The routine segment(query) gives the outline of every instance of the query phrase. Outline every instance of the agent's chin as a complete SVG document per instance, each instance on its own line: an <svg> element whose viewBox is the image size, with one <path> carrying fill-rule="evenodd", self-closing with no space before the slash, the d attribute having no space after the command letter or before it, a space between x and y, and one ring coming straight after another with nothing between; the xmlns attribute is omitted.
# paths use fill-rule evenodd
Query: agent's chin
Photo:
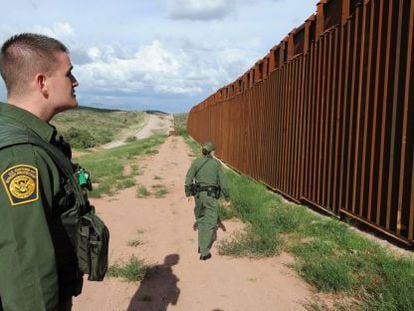
<svg viewBox="0 0 414 311"><path fill-rule="evenodd" d="M71 106L67 105L69 106L68 109L72 109L77 108L79 104L78 105L78 101L75 96L74 98L73 96L73 100L70 105Z"/></svg>
<svg viewBox="0 0 414 311"><path fill-rule="evenodd" d="M78 107L78 102L75 98L73 101L69 102L65 105L60 107L58 110L58 112L62 112L68 110L74 109Z"/></svg>

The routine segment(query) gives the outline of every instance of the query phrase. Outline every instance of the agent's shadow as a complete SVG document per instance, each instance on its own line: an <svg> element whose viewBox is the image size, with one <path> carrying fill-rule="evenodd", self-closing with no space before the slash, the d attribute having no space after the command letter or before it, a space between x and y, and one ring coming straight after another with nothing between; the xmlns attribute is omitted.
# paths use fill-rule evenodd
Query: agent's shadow
<svg viewBox="0 0 414 311"><path fill-rule="evenodd" d="M137 291L134 295L129 304L128 311L149 311L153 310L160 311L166 311L169 304L176 305L181 290L177 286L178 278L172 273L172 266L176 265L179 261L179 254L170 254L165 257L163 264L151 267L147 272Z"/></svg>

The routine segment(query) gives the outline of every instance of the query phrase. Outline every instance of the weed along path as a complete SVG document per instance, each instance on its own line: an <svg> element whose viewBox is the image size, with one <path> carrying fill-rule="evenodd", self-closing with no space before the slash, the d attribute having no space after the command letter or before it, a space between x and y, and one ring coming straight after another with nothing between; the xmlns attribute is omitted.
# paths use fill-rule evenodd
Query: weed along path
<svg viewBox="0 0 414 311"><path fill-rule="evenodd" d="M128 282L121 278L110 277L101 282L90 282L85 280L83 294L74 299L74 311L96 310L163 310L204 311L221 310L225 311L260 310L305 310L303 304L315 294L311 287L298 277L287 265L293 261L289 255L283 253L279 256L265 259L233 258L219 255L214 245L212 251L212 260L200 261L197 252L197 233L192 229L193 221L193 203L188 203L184 195L183 186L186 172L193 158L188 147L181 137L170 137L158 149L158 153L145 156L138 161L143 174L136 177L136 186L119 192L116 196L91 200L99 213L111 230L110 257L110 265L130 263L138 264L140 259L151 266L142 282ZM243 224L236 220L224 221L227 231L218 231L218 241L227 238L237 231L243 229Z"/></svg>

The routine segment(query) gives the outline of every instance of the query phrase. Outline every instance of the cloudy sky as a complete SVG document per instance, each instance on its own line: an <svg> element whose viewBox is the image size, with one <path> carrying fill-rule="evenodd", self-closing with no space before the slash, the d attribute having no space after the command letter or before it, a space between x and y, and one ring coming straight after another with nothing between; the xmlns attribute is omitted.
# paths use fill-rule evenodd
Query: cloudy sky
<svg viewBox="0 0 414 311"><path fill-rule="evenodd" d="M187 111L222 86L231 82L247 70L285 37L294 27L298 26L316 10L316 0L139 0L74 0L70 1L44 0L19 0L7 1L3 0L1 6L3 14L0 20L0 41L2 42L15 33L24 32L36 32L52 36L64 42L70 49L75 75L80 83L76 94L81 105L126 109L154 109L172 112L182 112ZM0 83L0 101L4 101L6 97L4 85Z"/></svg>

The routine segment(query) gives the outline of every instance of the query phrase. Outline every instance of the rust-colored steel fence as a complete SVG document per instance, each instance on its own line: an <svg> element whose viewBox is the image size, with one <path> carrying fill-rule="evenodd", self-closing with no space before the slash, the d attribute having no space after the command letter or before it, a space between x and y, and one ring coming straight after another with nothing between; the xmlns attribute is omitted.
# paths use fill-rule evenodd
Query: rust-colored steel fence
<svg viewBox="0 0 414 311"><path fill-rule="evenodd" d="M211 139L217 146L217 155L235 169L256 179L295 201L323 209L333 214L350 216L406 243L412 243L414 231L414 176L413 172L414 108L414 53L413 49L414 25L414 0L368 0L364 1L342 0L323 0L317 6L317 14L313 15L243 75L231 84L222 88L191 110L188 121L188 131L199 143Z"/></svg>

